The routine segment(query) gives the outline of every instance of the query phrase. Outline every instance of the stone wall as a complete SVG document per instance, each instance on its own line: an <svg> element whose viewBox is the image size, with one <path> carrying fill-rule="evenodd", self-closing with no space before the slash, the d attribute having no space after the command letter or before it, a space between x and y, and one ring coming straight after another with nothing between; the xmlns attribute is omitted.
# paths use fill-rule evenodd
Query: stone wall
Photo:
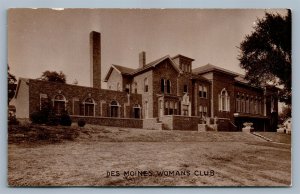
<svg viewBox="0 0 300 194"><path fill-rule="evenodd" d="M176 115L167 115L162 117L162 121L164 129L177 130L182 130L197 131L198 129L198 124L202 123L201 122L201 118L197 117L178 116Z"/></svg>
<svg viewBox="0 0 300 194"><path fill-rule="evenodd" d="M143 128L143 120L139 119L125 118L120 118L102 117L94 117L76 116L71 116L72 122L76 122L76 124L79 119L83 119L85 120L87 124L92 124L106 126L122 127L127 128Z"/></svg>

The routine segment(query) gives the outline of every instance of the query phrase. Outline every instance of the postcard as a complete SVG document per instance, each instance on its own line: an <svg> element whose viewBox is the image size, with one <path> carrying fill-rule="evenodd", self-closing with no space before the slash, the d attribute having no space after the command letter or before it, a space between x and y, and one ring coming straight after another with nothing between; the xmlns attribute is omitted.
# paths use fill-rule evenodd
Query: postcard
<svg viewBox="0 0 300 194"><path fill-rule="evenodd" d="M291 122L291 10L285 9L72 9L56 8L42 9L17 8L8 10L8 185L12 187L25 186L181 186L291 186Z"/></svg>

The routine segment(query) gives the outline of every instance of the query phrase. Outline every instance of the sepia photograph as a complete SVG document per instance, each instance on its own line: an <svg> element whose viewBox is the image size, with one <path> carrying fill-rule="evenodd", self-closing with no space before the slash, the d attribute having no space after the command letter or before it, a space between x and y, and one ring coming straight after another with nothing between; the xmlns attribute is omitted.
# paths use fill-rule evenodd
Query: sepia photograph
<svg viewBox="0 0 300 194"><path fill-rule="evenodd" d="M53 8L13 8L7 10L8 97L7 182L9 187L62 186L130 187L190 186L204 187L235 186L292 187L291 155L292 117L292 48L292 11L286 8L278 9L75 9Z"/></svg>

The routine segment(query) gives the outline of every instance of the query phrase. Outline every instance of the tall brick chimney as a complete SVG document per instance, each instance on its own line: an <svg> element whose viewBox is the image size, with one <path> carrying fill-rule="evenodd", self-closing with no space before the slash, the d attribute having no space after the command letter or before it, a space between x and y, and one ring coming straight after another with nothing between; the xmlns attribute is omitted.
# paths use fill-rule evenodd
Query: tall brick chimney
<svg viewBox="0 0 300 194"><path fill-rule="evenodd" d="M93 88L96 88L101 89L101 35L99 32L93 31L91 32L90 33L90 74L91 84Z"/></svg>
<svg viewBox="0 0 300 194"><path fill-rule="evenodd" d="M139 53L139 68L141 68L145 66L146 62L146 53L147 52L143 51Z"/></svg>

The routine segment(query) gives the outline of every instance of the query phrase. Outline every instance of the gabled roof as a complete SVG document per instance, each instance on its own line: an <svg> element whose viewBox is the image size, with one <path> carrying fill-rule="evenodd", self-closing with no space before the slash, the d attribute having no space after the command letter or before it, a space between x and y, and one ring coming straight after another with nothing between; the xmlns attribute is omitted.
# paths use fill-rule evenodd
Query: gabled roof
<svg viewBox="0 0 300 194"><path fill-rule="evenodd" d="M134 75L138 73L142 72L156 66L165 60L169 60L174 68L174 69L180 73L181 73L181 71L175 62L171 59L169 55L167 55L165 56L160 58L147 64L142 68L135 69L137 70L133 72L132 75Z"/></svg>
<svg viewBox="0 0 300 194"><path fill-rule="evenodd" d="M119 74L124 75L131 75L132 72L136 70L134 69L118 65L112 64L104 80L105 82L108 81L109 78L114 68Z"/></svg>
<svg viewBox="0 0 300 194"><path fill-rule="evenodd" d="M135 69L130 68L118 65L111 65L113 66L123 74L131 74Z"/></svg>
<svg viewBox="0 0 300 194"><path fill-rule="evenodd" d="M235 72L229 70L216 66L213 65L208 63L208 64L194 69L191 71L195 74L202 74L207 73L212 71L216 71L228 74L235 77L238 76L242 75Z"/></svg>
<svg viewBox="0 0 300 194"><path fill-rule="evenodd" d="M29 79L27 78L22 78L20 77L18 81L17 87L16 90L14 97L15 98L17 98L18 92L21 84L20 84L22 81L26 83L27 85L29 83Z"/></svg>
<svg viewBox="0 0 300 194"><path fill-rule="evenodd" d="M108 81L108 80L113 69L114 69L119 73L122 75L128 75L133 76L139 73L146 71L151 68L155 67L156 66L165 60L169 60L172 65L177 72L181 73L181 71L176 63L171 59L169 55L167 55L165 56L160 58L145 65L144 67L135 69L130 68L118 65L116 65L112 64L104 80L104 81Z"/></svg>

